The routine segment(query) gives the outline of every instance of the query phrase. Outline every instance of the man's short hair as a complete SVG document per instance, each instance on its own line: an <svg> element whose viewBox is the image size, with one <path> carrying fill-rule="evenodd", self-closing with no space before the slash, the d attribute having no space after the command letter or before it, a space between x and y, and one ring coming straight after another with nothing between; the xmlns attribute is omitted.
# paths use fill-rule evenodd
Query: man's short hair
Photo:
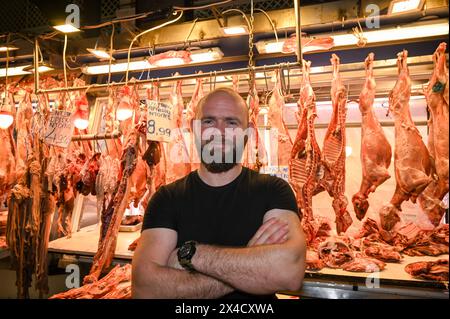
<svg viewBox="0 0 450 319"><path fill-rule="evenodd" d="M249 119L249 114L247 105L245 101L241 96L239 93L232 89L227 87L220 87L211 91L199 100L197 107L197 113L201 110L204 104L213 96L222 93L226 94L231 97L239 104L244 108L246 112L245 113L247 118L246 120L248 123ZM198 113L194 115L197 117Z"/></svg>

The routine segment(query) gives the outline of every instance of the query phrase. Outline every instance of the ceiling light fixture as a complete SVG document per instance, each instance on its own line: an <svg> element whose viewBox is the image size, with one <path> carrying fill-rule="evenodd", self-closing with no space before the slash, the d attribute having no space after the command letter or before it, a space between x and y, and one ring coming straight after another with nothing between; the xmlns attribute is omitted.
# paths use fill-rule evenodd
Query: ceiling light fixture
<svg viewBox="0 0 450 319"><path fill-rule="evenodd" d="M8 70L8 76L13 76L30 74L32 73L23 69L30 66L31 65L25 65L23 66L13 67L9 67ZM0 77L5 77L6 75L6 68L2 68L1 70L0 68Z"/></svg>
<svg viewBox="0 0 450 319"><path fill-rule="evenodd" d="M113 56L112 58L108 51L105 49L100 48L96 48L92 49L93 48L87 48L87 50L95 56L102 60L103 59L107 59L108 61L111 57L112 60L115 60Z"/></svg>
<svg viewBox="0 0 450 319"><path fill-rule="evenodd" d="M155 67L150 64L145 58L144 60L140 60L130 61L129 66L127 62L113 63L111 65L111 73L126 72L128 65L130 71L144 70ZM92 75L101 74L105 74L109 73L109 64L103 64L99 65L90 65L82 67L82 73Z"/></svg>
<svg viewBox="0 0 450 319"><path fill-rule="evenodd" d="M380 30L370 31L364 32L364 35L367 40L367 43L376 43L393 41L414 39L417 38L423 38L446 35L449 33L448 28L448 21L443 22L441 19L441 22L416 25L402 26ZM358 40L353 34L342 34L338 35L332 35L334 40L335 46L348 46L357 44Z"/></svg>
<svg viewBox="0 0 450 319"><path fill-rule="evenodd" d="M10 45L6 46L0 46L0 52L4 52L9 51L17 50L20 48L13 46Z"/></svg>
<svg viewBox="0 0 450 319"><path fill-rule="evenodd" d="M70 24L65 24L61 25L53 26L53 28L63 33L68 34L66 33L71 33L80 32L81 30L77 28Z"/></svg>
<svg viewBox="0 0 450 319"><path fill-rule="evenodd" d="M224 26L220 28L225 36L230 36L248 34L249 32L248 27L244 25L238 25L236 26Z"/></svg>
<svg viewBox="0 0 450 319"><path fill-rule="evenodd" d="M409 12L422 10L425 1L423 0L392 0L390 4L388 11L388 14L393 14Z"/></svg>
<svg viewBox="0 0 450 319"><path fill-rule="evenodd" d="M52 71L55 69L48 63L42 62L44 63L40 63L40 64L38 67L38 72L40 73L49 72L47 71ZM27 67L26 67L22 70L34 73L34 66L29 66Z"/></svg>

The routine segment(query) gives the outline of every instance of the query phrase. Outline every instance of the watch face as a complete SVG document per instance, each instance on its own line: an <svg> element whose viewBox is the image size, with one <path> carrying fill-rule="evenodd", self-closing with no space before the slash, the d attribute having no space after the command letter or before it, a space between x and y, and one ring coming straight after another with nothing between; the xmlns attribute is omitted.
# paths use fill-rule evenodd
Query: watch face
<svg viewBox="0 0 450 319"><path fill-rule="evenodd" d="M182 246L181 246L179 250L179 254L180 258L187 258L189 256L192 246L190 245L184 245Z"/></svg>

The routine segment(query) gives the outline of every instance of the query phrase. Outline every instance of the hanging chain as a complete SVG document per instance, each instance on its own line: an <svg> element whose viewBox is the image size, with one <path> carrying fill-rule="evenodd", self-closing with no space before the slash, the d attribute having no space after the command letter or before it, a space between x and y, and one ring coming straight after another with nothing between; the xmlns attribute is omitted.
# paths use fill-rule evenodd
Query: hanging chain
<svg viewBox="0 0 450 319"><path fill-rule="evenodd" d="M251 4L250 23L249 38L249 51L248 55L249 59L248 61L249 77L249 92L252 92L252 87L253 89L255 75L254 72L254 58L253 49L254 45L253 40L254 36L253 31L254 33L254 23L253 0L251 2Z"/></svg>

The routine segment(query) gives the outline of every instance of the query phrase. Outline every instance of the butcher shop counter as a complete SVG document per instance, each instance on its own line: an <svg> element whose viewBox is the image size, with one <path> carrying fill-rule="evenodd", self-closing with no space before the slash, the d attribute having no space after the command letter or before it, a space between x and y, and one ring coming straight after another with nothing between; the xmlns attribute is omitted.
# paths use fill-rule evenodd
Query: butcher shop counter
<svg viewBox="0 0 450 319"><path fill-rule="evenodd" d="M414 278L407 273L403 268L408 264L421 261L435 261L439 259L449 259L449 254L436 257L425 256L415 257L405 256L401 263L386 263L386 268L382 271L378 273L360 273L345 271L341 269L337 269L325 268L319 271L307 271L305 275L304 283L301 291L290 293L305 298L347 299L352 298L371 298L389 299L412 298L449 298L448 282L440 282L423 280Z"/></svg>
<svg viewBox="0 0 450 319"><path fill-rule="evenodd" d="M63 237L49 242L48 251L54 253L58 253L81 256L92 257L97 253L100 229L99 226L96 224L81 229L81 230L72 234L71 238ZM121 259L132 260L133 252L128 250L129 245L135 241L140 235L140 230L132 232L118 232L117 244L114 259Z"/></svg>

